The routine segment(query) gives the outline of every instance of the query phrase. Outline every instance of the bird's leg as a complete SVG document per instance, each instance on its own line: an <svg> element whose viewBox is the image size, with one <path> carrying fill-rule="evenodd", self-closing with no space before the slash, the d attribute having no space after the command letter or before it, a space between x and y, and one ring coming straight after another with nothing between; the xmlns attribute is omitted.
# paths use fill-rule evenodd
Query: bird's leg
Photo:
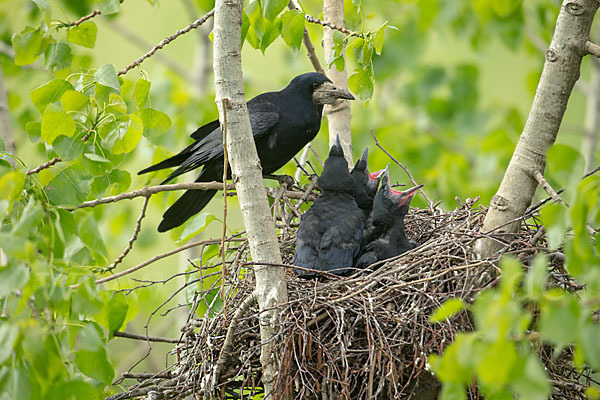
<svg viewBox="0 0 600 400"><path fill-rule="evenodd" d="M295 183L296 183L294 178L292 176L288 175L280 175L268 174L264 174L263 177L267 179L271 179L276 180L278 181L280 185L287 184L287 188L292 188Z"/></svg>

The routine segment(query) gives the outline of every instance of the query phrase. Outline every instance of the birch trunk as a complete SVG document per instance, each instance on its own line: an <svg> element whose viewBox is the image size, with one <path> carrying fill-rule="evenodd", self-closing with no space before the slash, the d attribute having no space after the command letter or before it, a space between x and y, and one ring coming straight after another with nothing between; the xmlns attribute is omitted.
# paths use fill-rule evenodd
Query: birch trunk
<svg viewBox="0 0 600 400"><path fill-rule="evenodd" d="M351 113L350 102L347 100L340 99L330 105L326 105L324 109L327 115L329 130L329 148L333 145L337 134L339 134L340 139L344 153L349 165L349 169L353 167L351 127ZM324 33L323 40L326 75L331 79L334 84L348 90L347 77L347 68L339 72L333 64L330 69L327 65L333 51L333 35L334 31L328 27L324 27ZM323 0L323 17L325 21L340 26L344 26L344 0Z"/></svg>
<svg viewBox="0 0 600 400"><path fill-rule="evenodd" d="M241 44L242 0L217 0L215 6L214 43L214 72L216 99L222 126L227 135L227 146L230 164L249 244L252 259L256 262L281 263L278 240L268 204L259 161L251 131L243 86L241 62ZM287 292L284 268L269 266L255 266L256 286L255 292L260 310L260 330L262 346L260 359L263 367L263 382L266 398L271 397L274 389L278 364L273 350L276 344L273 340L278 313L274 307L287 301Z"/></svg>
<svg viewBox="0 0 600 400"><path fill-rule="evenodd" d="M555 30L550 46L545 55L546 60L529 115L523 131L496 195L492 199L481 232L516 233L521 223L514 220L522 216L532 200L538 184L533 175L535 171L544 172L547 151L555 141L573 86L579 77L582 58L588 52L590 28L599 4L597 0L564 0L556 24ZM503 249L502 244L490 239L480 239L475 246L475 252L481 257L488 257Z"/></svg>

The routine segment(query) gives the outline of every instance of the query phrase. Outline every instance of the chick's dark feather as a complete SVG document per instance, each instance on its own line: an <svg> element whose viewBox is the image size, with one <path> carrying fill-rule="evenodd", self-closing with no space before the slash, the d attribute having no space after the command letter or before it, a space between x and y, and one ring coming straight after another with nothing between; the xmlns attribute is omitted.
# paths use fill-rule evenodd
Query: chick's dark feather
<svg viewBox="0 0 600 400"><path fill-rule="evenodd" d="M330 151L329 157L325 162L323 172L317 182L323 193L316 199L312 206L303 216L297 233L296 252L294 265L304 268L340 274L346 273L353 265L353 261L359 251L364 225L364 213L358 206L353 196L353 180L347 168L347 163L344 156L338 139ZM311 275L311 272L299 271L299 275Z"/></svg>

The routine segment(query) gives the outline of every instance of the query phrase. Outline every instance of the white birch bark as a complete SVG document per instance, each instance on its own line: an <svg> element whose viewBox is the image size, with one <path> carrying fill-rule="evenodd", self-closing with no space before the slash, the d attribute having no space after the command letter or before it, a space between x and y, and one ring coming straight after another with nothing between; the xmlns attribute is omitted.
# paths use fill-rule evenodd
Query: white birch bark
<svg viewBox="0 0 600 400"><path fill-rule="evenodd" d="M562 4L551 43L545 55L546 60L529 115L523 131L496 195L492 199L481 232L514 233L519 229L520 221L513 221L522 216L532 200L538 184L534 177L535 171L544 172L547 151L555 141L573 86L579 77L582 58L588 51L590 28L599 4L597 0L565 0ZM503 248L502 244L489 239L480 239L475 246L476 254L481 257L491 256ZM505 236L507 240L511 237Z"/></svg>
<svg viewBox="0 0 600 400"><path fill-rule="evenodd" d="M216 99L222 126L227 132L227 146L230 164L249 244L252 259L256 262L281 263L281 257L276 232L268 204L259 161L251 131L243 86L241 60L241 42L242 0L217 0L215 5L214 48L213 56ZM273 350L276 344L272 339L274 334L278 313L272 308L287 301L287 292L284 268L270 266L255 266L256 286L255 291L260 311L260 330L262 346L260 359L263 367L263 385L268 398L272 396L278 368L277 361Z"/></svg>
<svg viewBox="0 0 600 400"><path fill-rule="evenodd" d="M339 99L331 105L326 105L324 109L327 115L329 130L329 148L333 145L337 134L339 134L340 139L344 153L349 165L349 169L353 167L351 127L351 110L349 100ZM347 75L347 68L339 72L333 64L330 69L327 65L333 50L333 35L334 31L328 27L324 27L323 43L326 74L332 81L335 85L348 90ZM344 26L344 0L323 0L323 19L338 26Z"/></svg>

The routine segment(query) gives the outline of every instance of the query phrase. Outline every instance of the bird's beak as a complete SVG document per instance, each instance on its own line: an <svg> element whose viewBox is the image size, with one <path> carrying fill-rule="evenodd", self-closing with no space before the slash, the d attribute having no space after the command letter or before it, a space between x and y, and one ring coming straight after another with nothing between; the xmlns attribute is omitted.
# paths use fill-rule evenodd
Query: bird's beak
<svg viewBox="0 0 600 400"><path fill-rule="evenodd" d="M390 189L392 199L400 206L404 205L408 205L415 194L416 194L417 190L425 185L420 184L404 191L399 191L392 189Z"/></svg>
<svg viewBox="0 0 600 400"><path fill-rule="evenodd" d="M353 100L355 99L348 91L340 87L336 86L330 82L326 82L321 84L318 88L314 90L312 98L314 103L319 105L330 104L334 102L338 99L342 99Z"/></svg>

